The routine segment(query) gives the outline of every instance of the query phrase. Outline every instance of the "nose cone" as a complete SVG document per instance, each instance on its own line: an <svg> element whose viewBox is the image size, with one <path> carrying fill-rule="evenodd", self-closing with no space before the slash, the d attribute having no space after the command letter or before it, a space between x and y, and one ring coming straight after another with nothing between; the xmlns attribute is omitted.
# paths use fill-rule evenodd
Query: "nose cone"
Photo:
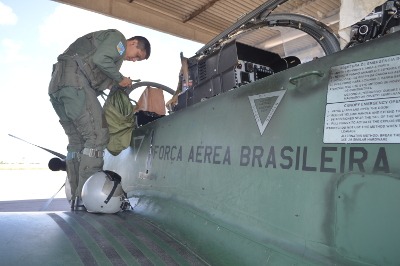
<svg viewBox="0 0 400 266"><path fill-rule="evenodd" d="M66 171L66 164L65 160L61 160L60 158L53 158L49 161L48 165L49 169L53 171Z"/></svg>

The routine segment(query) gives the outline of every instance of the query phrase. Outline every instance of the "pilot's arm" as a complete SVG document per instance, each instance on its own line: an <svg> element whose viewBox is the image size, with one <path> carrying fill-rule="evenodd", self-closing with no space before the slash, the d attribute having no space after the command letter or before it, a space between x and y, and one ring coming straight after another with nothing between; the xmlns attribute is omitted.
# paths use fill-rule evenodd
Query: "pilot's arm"
<svg viewBox="0 0 400 266"><path fill-rule="evenodd" d="M124 87L131 85L132 83L131 79L122 75L119 71L122 65L123 60L126 52L126 40L122 33L118 31L109 31L107 36L100 44L97 48L94 54L92 59L94 64L104 73L110 78L112 79L121 86Z"/></svg>

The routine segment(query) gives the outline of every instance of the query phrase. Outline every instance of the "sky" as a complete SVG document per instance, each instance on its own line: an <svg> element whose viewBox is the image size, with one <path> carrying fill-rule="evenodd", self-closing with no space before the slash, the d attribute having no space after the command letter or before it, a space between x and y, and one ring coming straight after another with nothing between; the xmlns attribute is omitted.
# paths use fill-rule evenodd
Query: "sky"
<svg viewBox="0 0 400 266"><path fill-rule="evenodd" d="M141 62L124 62L120 72L124 75L144 81L151 81L163 84L171 88L176 89L180 67L180 52L189 57L193 56L197 50L201 48L202 44L183 39L98 14L48 0L23 1L19 0L0 0L0 90L2 99L0 103L0 162L31 162L47 164L48 160L54 156L33 146L9 136L11 134L39 146L62 153L66 155L67 138L50 103L47 91L53 65L56 61L57 56L61 53L77 38L90 32L100 30L112 28L120 30L128 38L137 35L145 36L151 42L152 52L149 59ZM129 96L137 100L145 87L136 90ZM166 102L171 97L166 94Z"/></svg>

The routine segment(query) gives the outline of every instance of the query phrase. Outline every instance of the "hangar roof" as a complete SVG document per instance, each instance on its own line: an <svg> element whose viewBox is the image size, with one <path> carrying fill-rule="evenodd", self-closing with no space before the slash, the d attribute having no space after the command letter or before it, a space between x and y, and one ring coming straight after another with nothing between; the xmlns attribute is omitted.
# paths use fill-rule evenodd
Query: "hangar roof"
<svg viewBox="0 0 400 266"><path fill-rule="evenodd" d="M56 0L58 2L67 4L99 13L176 36L198 42L202 43L206 43L233 24L239 19L265 2L267 2L263 0L181 0L177 1L173 0ZM273 10L273 13L296 13L311 16L331 27L333 31L337 33L339 24L340 0L289 0ZM274 50L273 47L278 45L281 33L271 28L266 27L259 30L255 31L242 37L240 41L249 45L254 46L264 45L270 47L270 50ZM297 45L302 45L301 41Z"/></svg>

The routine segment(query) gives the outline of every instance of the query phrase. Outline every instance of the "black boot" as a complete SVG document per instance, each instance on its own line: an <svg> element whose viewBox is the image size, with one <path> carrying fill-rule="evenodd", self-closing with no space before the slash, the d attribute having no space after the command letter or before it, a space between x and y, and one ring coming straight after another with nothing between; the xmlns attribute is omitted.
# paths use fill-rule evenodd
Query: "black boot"
<svg viewBox="0 0 400 266"><path fill-rule="evenodd" d="M71 211L74 211L75 205L75 199L71 199L70 201Z"/></svg>
<svg viewBox="0 0 400 266"><path fill-rule="evenodd" d="M78 197L76 197L76 199L74 201L75 205L74 203L74 211L85 211L87 210L83 203L82 199Z"/></svg>

